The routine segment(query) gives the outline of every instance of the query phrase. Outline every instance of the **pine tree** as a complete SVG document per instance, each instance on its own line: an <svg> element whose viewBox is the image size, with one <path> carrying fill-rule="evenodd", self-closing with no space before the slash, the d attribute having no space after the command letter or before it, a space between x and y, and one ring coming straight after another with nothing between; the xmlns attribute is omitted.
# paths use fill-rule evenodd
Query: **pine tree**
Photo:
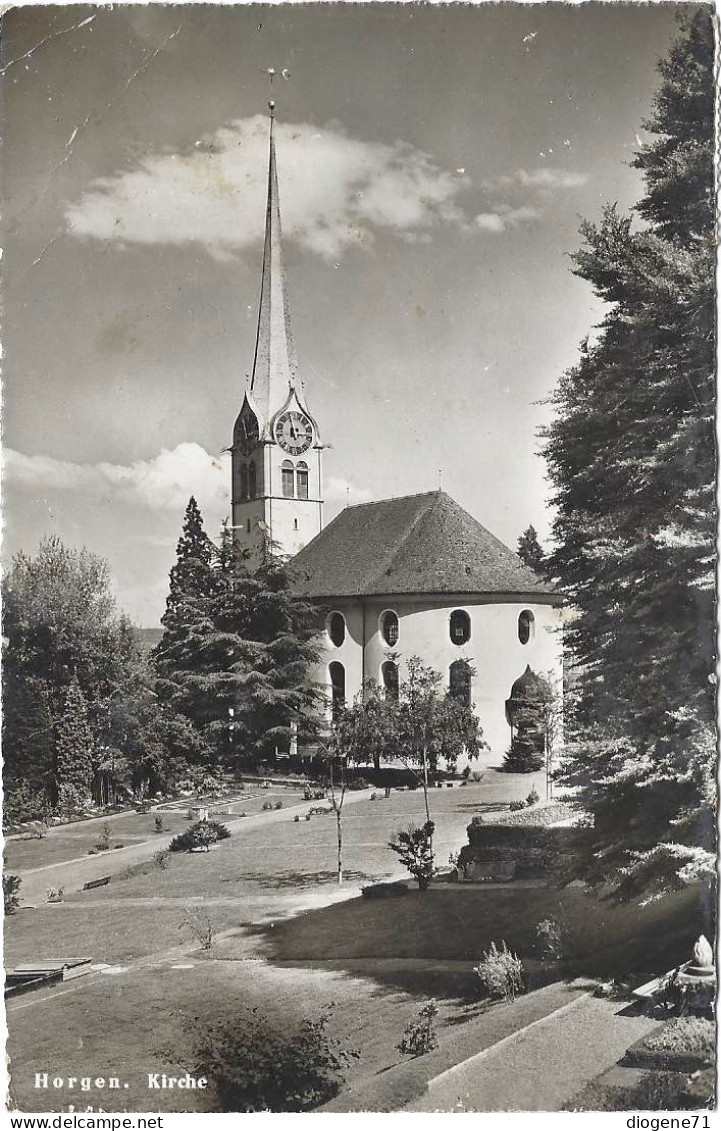
<svg viewBox="0 0 721 1131"><path fill-rule="evenodd" d="M90 791L93 773L93 738L89 723L87 704L78 680L75 676L68 687L63 711L56 728L56 762L55 771L58 806L62 812L67 812L79 808L90 801Z"/></svg>
<svg viewBox="0 0 721 1131"><path fill-rule="evenodd" d="M595 813L601 874L623 872L625 886L677 884L701 874L711 863L713 824L708 806L712 794L714 691L714 402L715 324L713 202L713 29L708 9L681 16L682 34L661 68L663 79L647 129L658 137L636 157L646 179L646 194L635 210L646 223L638 229L614 207L606 208L601 225L583 224L584 247L574 256L576 274L590 282L609 308L595 343L583 343L579 363L562 378L554 398L556 419L546 433L545 452L554 488L556 549L549 564L578 612L566 635L578 666L577 702L571 717L575 740L565 776Z"/></svg>
<svg viewBox="0 0 721 1131"><path fill-rule="evenodd" d="M522 562L537 573L543 575L545 560L545 556L537 537L537 533L533 525L529 525L517 541L517 553Z"/></svg>

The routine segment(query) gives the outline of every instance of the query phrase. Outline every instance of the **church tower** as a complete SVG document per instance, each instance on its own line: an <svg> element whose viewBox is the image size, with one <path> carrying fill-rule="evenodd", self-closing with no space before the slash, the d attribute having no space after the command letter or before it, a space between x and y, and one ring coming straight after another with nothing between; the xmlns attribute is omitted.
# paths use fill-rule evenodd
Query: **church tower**
<svg viewBox="0 0 721 1131"><path fill-rule="evenodd" d="M322 447L318 427L308 408L303 381L299 377L282 253L281 228L274 132L274 101L270 101L270 144L265 238L257 334L253 370L234 429L232 447L232 523L237 544L250 552L250 561L258 561L266 543L281 553L294 555L316 536L322 528Z"/></svg>

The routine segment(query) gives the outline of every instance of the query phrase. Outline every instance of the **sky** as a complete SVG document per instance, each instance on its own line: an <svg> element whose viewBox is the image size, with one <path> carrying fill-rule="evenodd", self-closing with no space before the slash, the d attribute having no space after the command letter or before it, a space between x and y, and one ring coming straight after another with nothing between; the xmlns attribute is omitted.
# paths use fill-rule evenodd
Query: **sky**
<svg viewBox="0 0 721 1131"><path fill-rule="evenodd" d="M432 5L326 3L313 5L19 6L3 16L3 444L3 554L34 553L45 535L91 549L109 561L120 607L140 626L159 623L187 499L195 494L212 537L229 511L229 443L252 361L260 282L267 168L268 66L291 74L274 80L278 173L289 289L300 371L325 444L325 521L350 503L436 489L438 485L512 548L530 522L547 540L551 514L538 431L551 417L548 396L604 313L587 283L573 276L569 255L580 246L580 220L598 221L608 202L628 210L643 192L639 173L631 167L659 79L656 65L676 34L675 5L517 3Z"/></svg>

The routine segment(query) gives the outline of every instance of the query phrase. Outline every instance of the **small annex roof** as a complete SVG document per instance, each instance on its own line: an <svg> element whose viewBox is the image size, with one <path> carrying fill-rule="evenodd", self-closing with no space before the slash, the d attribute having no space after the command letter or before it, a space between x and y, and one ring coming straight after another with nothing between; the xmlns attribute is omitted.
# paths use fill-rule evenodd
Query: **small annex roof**
<svg viewBox="0 0 721 1131"><path fill-rule="evenodd" d="M441 490L348 507L292 559L294 586L299 595L320 598L410 594L509 594L560 599L555 590L521 562L517 555L495 537L445 493Z"/></svg>

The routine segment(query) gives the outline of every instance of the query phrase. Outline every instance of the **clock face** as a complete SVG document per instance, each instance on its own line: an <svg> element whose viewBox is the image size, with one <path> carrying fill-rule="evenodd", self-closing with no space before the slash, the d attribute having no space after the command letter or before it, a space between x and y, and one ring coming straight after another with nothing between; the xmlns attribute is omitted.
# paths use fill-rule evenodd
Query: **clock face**
<svg viewBox="0 0 721 1131"><path fill-rule="evenodd" d="M255 447L259 439L259 429L258 422L255 416L252 412L248 411L242 414L236 427L236 443L240 445L241 449L244 454L249 454L251 450Z"/></svg>
<svg viewBox="0 0 721 1131"><path fill-rule="evenodd" d="M311 445L313 438L313 427L307 416L301 412L290 410L282 413L278 418L275 424L275 437L280 446L290 454L297 455L304 453Z"/></svg>

